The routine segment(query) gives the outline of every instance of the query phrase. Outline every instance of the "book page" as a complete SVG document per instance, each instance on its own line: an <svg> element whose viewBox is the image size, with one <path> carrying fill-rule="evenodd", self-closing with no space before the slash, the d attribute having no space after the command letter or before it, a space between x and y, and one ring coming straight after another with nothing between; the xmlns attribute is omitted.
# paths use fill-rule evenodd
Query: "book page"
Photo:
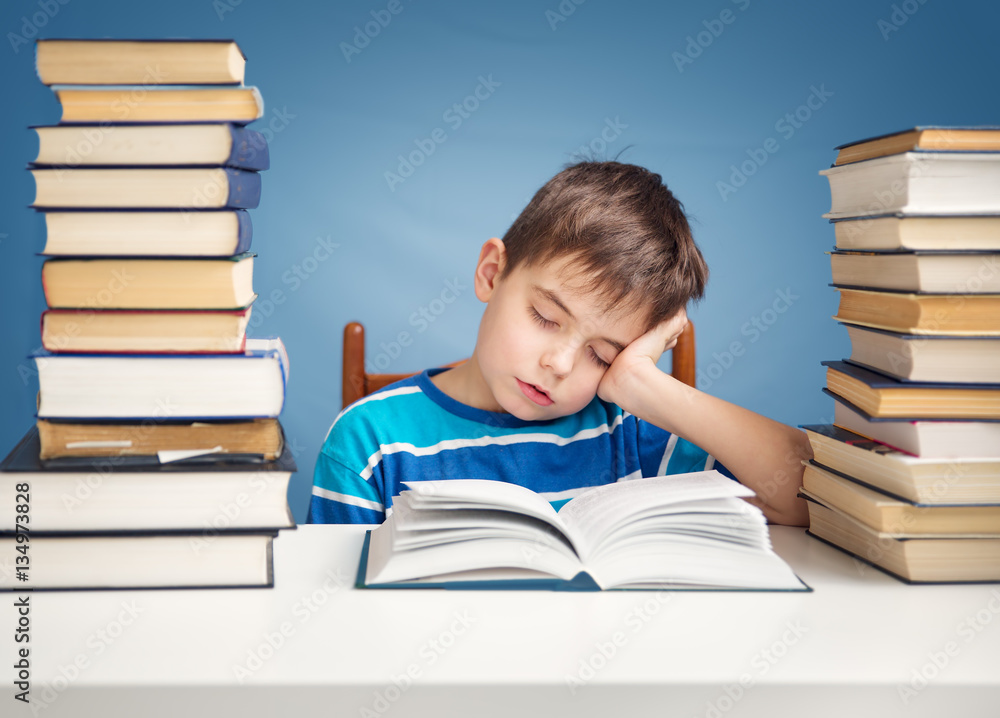
<svg viewBox="0 0 1000 718"><path fill-rule="evenodd" d="M708 471L622 481L589 490L571 500L560 509L559 515L571 531L570 535L584 561L605 536L620 526L648 515L663 514L665 508L686 502L728 497L747 497L755 495L753 491L715 471Z"/></svg>
<svg viewBox="0 0 1000 718"><path fill-rule="evenodd" d="M500 481L472 479L404 482L411 495L412 506L439 508L446 505L450 508L463 507L473 509L477 508L503 510L522 514L540 519L562 530L566 526L561 518L547 501L531 490L521 486Z"/></svg>

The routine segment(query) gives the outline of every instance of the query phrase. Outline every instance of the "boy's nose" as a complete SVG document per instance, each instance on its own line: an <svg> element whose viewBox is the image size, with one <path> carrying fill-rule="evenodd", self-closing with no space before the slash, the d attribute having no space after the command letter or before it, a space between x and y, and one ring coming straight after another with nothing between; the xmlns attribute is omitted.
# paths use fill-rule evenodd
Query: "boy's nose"
<svg viewBox="0 0 1000 718"><path fill-rule="evenodd" d="M559 377L567 376L572 371L575 355L575 348L568 342L560 342L549 347L543 354L541 358L541 364Z"/></svg>

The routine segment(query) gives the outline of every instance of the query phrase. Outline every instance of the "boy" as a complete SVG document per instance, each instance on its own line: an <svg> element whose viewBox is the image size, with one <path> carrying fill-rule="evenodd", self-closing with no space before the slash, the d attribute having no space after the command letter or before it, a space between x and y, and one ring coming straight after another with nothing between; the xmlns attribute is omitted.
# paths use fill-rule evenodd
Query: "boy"
<svg viewBox="0 0 1000 718"><path fill-rule="evenodd" d="M702 296L708 272L680 204L654 172L618 162L581 162L562 171L541 188L502 239L492 238L482 246L474 277L475 295L486 304L472 358L455 368L429 370L363 398L340 413L329 430L316 465L308 523L382 523L404 481L449 478L486 478L522 484L543 495L557 508L587 487L648 476L716 469L755 490L754 500L771 522L803 526L808 520L803 500L796 498L803 470L800 459L812 456L804 433L685 386L655 366L662 352L672 347L687 321L684 306Z"/></svg>

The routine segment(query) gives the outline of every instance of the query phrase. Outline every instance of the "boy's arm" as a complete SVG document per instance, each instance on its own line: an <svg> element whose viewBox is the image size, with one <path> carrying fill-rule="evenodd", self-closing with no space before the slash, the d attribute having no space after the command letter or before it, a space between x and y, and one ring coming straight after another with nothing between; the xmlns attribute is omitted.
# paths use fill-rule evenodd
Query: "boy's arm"
<svg viewBox="0 0 1000 718"><path fill-rule="evenodd" d="M790 525L808 525L808 515L805 501L796 497L804 468L800 460L811 458L812 454L805 433L685 385L659 369L655 364L663 351L672 347L686 322L686 314L682 311L678 316L661 324L637 339L618 355L605 375L597 391L602 399L616 404L639 418L677 435L703 448L734 473L742 482L758 494L751 502L760 507L770 522Z"/></svg>

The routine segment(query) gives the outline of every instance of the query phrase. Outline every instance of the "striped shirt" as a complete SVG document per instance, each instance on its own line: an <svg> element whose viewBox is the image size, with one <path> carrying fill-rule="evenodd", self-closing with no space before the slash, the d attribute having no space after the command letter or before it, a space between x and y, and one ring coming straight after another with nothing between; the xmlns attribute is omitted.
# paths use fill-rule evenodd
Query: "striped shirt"
<svg viewBox="0 0 1000 718"><path fill-rule="evenodd" d="M509 414L480 410L461 403L444 394L429 378L443 369L433 369L393 384L352 404L339 414L329 430L317 460L307 523L382 523L406 481L458 478L491 479L522 485L544 496L556 509L586 488L641 477L715 469L734 479L733 475L701 448L597 398L577 414L546 421L526 421Z"/></svg>

